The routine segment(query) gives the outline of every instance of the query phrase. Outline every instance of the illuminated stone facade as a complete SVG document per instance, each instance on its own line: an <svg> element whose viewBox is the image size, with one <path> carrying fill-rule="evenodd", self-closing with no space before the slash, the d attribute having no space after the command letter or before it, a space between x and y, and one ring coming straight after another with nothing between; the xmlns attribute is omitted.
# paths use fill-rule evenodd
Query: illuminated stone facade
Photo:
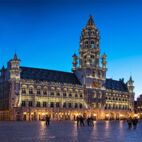
<svg viewBox="0 0 142 142"><path fill-rule="evenodd" d="M135 102L134 102L135 116L140 117L138 118L142 119L142 94L140 95L139 96Z"/></svg>
<svg viewBox="0 0 142 142"><path fill-rule="evenodd" d="M77 115L89 116L92 115L97 119L118 119L127 117L131 115L133 111L134 103L133 81L131 77L129 81L125 84L123 79L118 81L106 78L107 67L106 54L100 55L100 39L99 32L94 23L92 16L90 16L86 26L81 32L79 53L78 57L75 53L73 56L73 65L72 69L73 73L43 69L34 68L26 67L22 67L18 58L16 54L14 55L13 59L8 62L7 68L3 67L1 70L0 85L0 106L1 110L0 114L1 118L0 119L21 120L40 120L44 119L45 115L50 115L54 119L75 119Z"/></svg>

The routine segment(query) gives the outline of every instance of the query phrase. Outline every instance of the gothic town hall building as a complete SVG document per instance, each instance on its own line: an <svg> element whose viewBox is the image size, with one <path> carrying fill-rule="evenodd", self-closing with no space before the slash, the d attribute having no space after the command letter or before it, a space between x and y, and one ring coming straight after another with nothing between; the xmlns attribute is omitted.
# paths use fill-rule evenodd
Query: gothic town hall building
<svg viewBox="0 0 142 142"><path fill-rule="evenodd" d="M90 16L86 26L82 30L80 38L80 45L78 57L75 53L72 57L73 61L72 72L67 72L52 70L38 68L34 68L21 66L20 60L15 53L14 57L10 60L9 60L6 67L2 66L0 77L0 120L41 120L45 118L45 115L50 115L51 119L75 119L79 115L88 116L92 116L96 119L118 119L125 118L129 116L133 113L134 91L133 93L134 87L132 77L125 83L123 79L117 80L110 79L106 77L107 67L107 58L106 54L100 55L100 37L98 29L97 29L92 16Z"/></svg>

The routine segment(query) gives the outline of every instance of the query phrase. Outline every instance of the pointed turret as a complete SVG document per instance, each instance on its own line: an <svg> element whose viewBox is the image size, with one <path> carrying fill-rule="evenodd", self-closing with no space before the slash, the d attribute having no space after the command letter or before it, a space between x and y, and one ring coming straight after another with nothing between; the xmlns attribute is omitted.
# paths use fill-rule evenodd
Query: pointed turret
<svg viewBox="0 0 142 142"><path fill-rule="evenodd" d="M15 61L20 61L20 59L18 59L18 57L16 53L15 52L13 59Z"/></svg>
<svg viewBox="0 0 142 142"><path fill-rule="evenodd" d="M20 59L18 59L18 57L16 53L15 53L13 57L8 63L9 77L9 79L14 79L12 78L19 79L20 79L20 71L21 73L20 64Z"/></svg>
<svg viewBox="0 0 142 142"><path fill-rule="evenodd" d="M2 67L2 70L5 70L4 64Z"/></svg>
<svg viewBox="0 0 142 142"><path fill-rule="evenodd" d="M105 53L102 55L102 68L105 69L106 69L106 63L107 65L106 57L107 57Z"/></svg>
<svg viewBox="0 0 142 142"><path fill-rule="evenodd" d="M87 23L87 26L91 26L96 25L94 23L93 16L90 15L89 19Z"/></svg>
<svg viewBox="0 0 142 142"><path fill-rule="evenodd" d="M72 71L75 72L77 68L77 65L78 61L77 63L78 58L76 54L74 53L72 57L73 59L72 66L73 64Z"/></svg>
<svg viewBox="0 0 142 142"><path fill-rule="evenodd" d="M133 93L134 89L134 82L132 78L132 76L130 76L129 81L128 79L127 85L129 92Z"/></svg>

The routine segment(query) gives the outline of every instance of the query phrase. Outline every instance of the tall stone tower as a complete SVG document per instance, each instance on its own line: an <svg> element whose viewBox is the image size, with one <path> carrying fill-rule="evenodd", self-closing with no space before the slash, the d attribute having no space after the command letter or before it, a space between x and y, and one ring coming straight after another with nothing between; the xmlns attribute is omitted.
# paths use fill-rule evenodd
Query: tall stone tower
<svg viewBox="0 0 142 142"><path fill-rule="evenodd" d="M9 102L10 108L17 107L19 106L20 102L20 71L21 73L20 64L20 58L19 60L16 54L15 54L13 58L14 59L11 59L8 63L7 78L8 81L9 79L10 87L10 91L11 89L10 94L10 100Z"/></svg>
<svg viewBox="0 0 142 142"><path fill-rule="evenodd" d="M16 80L20 79L20 71L21 73L20 66L20 58L19 60L17 56L15 53L13 59L11 59L8 63L9 77L8 75L9 79L16 79Z"/></svg>
<svg viewBox="0 0 142 142"><path fill-rule="evenodd" d="M85 87L86 89L86 99L91 106L93 106L96 108L102 108L103 106L103 98L105 89L104 86L105 81L106 77L106 70L107 72L106 65L106 54L100 55L100 37L98 29L97 29L92 16L90 16L86 26L83 29L81 33L80 42L79 54L78 58L77 55L73 55L73 72L74 72ZM79 66L78 64L79 62Z"/></svg>
<svg viewBox="0 0 142 142"><path fill-rule="evenodd" d="M134 99L135 95L134 90L135 86L134 88L134 82L132 78L132 76L130 76L129 80L127 82L127 87L130 94L130 101L129 99L130 104L129 104L132 111L133 111L134 105Z"/></svg>

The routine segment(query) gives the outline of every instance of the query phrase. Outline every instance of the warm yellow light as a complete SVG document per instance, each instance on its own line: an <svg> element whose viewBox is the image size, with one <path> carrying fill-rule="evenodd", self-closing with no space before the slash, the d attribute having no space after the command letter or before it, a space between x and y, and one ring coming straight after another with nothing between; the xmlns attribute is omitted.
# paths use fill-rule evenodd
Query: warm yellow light
<svg viewBox="0 0 142 142"><path fill-rule="evenodd" d="M96 117L98 115L96 114L92 115Z"/></svg>
<svg viewBox="0 0 142 142"><path fill-rule="evenodd" d="M45 113L42 113L42 115L45 115Z"/></svg>
<svg viewBox="0 0 142 142"><path fill-rule="evenodd" d="M123 115L121 114L118 116L123 117Z"/></svg>
<svg viewBox="0 0 142 142"><path fill-rule="evenodd" d="M33 113L32 111L31 115L35 114Z"/></svg>
<svg viewBox="0 0 142 142"><path fill-rule="evenodd" d="M26 115L28 113L25 112L22 114Z"/></svg>
<svg viewBox="0 0 142 142"><path fill-rule="evenodd" d="M138 114L134 114L134 118L135 117L139 118L139 115Z"/></svg>
<svg viewBox="0 0 142 142"><path fill-rule="evenodd" d="M106 117L109 117L109 114L106 114Z"/></svg>

